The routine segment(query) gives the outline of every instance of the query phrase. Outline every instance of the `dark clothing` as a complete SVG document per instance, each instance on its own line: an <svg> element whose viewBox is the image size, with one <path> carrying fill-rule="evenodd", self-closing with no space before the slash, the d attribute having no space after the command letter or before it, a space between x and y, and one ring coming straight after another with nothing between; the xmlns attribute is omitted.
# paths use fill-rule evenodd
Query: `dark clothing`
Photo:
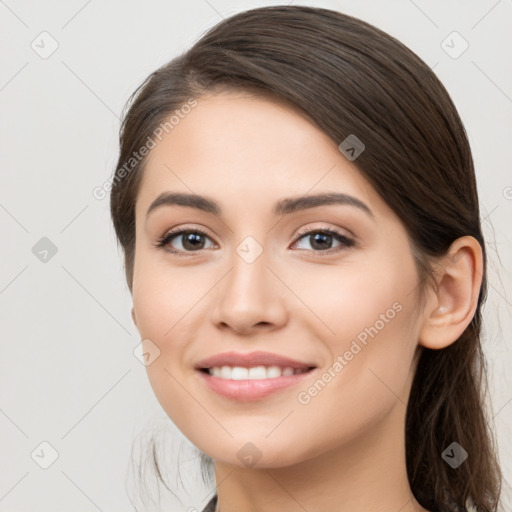
<svg viewBox="0 0 512 512"><path fill-rule="evenodd" d="M214 512L217 502L218 495L214 495L203 510L201 511L204 512Z"/></svg>

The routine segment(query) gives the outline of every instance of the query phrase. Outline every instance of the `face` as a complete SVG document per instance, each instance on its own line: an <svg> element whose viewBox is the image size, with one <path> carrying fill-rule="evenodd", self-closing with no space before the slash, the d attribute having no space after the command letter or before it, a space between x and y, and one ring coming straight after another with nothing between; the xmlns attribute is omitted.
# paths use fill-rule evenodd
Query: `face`
<svg viewBox="0 0 512 512"><path fill-rule="evenodd" d="M146 367L152 388L167 415L192 443L217 461L240 466L247 464L245 455L253 455L253 467L288 466L353 443L363 435L377 430L391 411L401 410L395 417L403 419L416 359L421 318L417 308L418 276L404 226L366 180L332 140L299 111L274 100L253 97L238 92L205 96L150 152L136 202L136 244L133 287L133 317L141 337L151 349L151 362ZM252 372L256 379L250 381L244 371L224 369L223 376L210 376L195 367L204 359L223 353L251 354L258 351L285 357L314 370L295 375ZM161 195L177 193L204 197L203 209L165 199L155 202ZM325 194L337 194L335 202L305 202L305 198ZM396 423L396 430L401 436L403 424ZM223 366L254 366L250 363Z"/></svg>

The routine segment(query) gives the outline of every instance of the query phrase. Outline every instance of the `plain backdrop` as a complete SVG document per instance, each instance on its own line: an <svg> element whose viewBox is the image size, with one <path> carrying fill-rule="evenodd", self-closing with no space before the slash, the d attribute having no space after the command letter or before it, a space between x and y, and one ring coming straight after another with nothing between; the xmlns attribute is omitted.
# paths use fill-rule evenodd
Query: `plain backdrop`
<svg viewBox="0 0 512 512"><path fill-rule="evenodd" d="M212 492L201 483L197 451L165 416L150 387L144 366L133 353L140 340L130 317L131 302L109 216L108 197L98 201L91 192L109 179L117 159L119 116L129 95L149 73L187 48L209 28L234 12L282 2L207 0L168 1L74 0L68 2L1 0L0 5L0 46L3 50L0 71L0 220L1 224L0 313L1 343L0 376L0 512L81 512L134 510L128 496L141 503L129 460L133 445L135 458L154 428L163 432L170 480L181 500L163 497L162 511L200 510ZM488 361L494 421L505 478L504 494L510 504L512 475L511 281L512 151L512 0L446 1L442 0L334 1L292 3L331 8L361 18L390 33L416 52L434 71L447 88L463 119L474 153L489 262L489 296L485 311L484 348ZM185 489L179 487L175 469L178 453Z"/></svg>

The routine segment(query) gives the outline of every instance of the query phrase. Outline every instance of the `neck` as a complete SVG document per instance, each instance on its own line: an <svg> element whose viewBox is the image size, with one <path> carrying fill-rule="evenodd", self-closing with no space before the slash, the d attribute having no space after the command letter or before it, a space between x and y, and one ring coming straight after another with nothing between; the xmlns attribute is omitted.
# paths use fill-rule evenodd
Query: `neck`
<svg viewBox="0 0 512 512"><path fill-rule="evenodd" d="M404 425L405 419L405 405L399 401L384 419L364 433L358 432L358 437L335 448L287 467L251 468L235 466L216 461L215 465L218 499L218 509L222 512L289 512L300 510L321 510L325 512L416 512L425 511L414 498L407 477L405 455Z"/></svg>

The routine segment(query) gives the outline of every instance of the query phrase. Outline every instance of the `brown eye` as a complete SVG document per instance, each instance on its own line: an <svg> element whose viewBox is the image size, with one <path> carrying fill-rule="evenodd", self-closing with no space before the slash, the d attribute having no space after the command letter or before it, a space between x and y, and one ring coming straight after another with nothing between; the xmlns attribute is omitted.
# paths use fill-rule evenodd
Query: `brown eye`
<svg viewBox="0 0 512 512"><path fill-rule="evenodd" d="M318 229L314 230L311 230L301 233L294 245L303 239L309 242L311 249L318 254L323 254L327 252L337 252L336 247L332 247L332 243L339 242L337 247L346 248L355 245L354 241L343 234L337 231L330 229Z"/></svg>
<svg viewBox="0 0 512 512"><path fill-rule="evenodd" d="M169 252L174 253L179 253L196 252L210 247L205 247L205 238L211 240L205 232L197 229L192 230L190 229L182 229L180 230L174 231L167 234L156 243L156 246L163 248ZM178 247L172 245L174 242Z"/></svg>

